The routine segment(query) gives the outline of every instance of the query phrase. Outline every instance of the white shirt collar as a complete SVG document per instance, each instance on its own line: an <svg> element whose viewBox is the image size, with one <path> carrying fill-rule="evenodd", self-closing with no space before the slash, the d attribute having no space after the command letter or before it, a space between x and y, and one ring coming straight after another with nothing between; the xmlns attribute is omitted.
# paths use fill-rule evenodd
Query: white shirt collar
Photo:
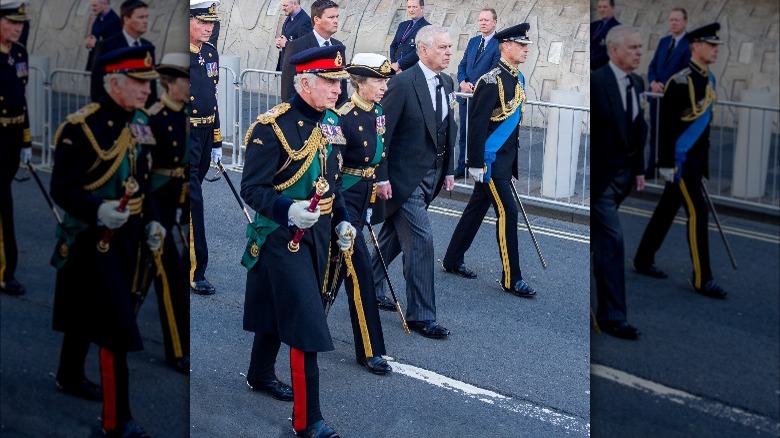
<svg viewBox="0 0 780 438"><path fill-rule="evenodd" d="M608 64L612 70L616 77L616 78L620 84L626 76L627 77L629 74L621 69L615 64L614 64L611 59L608 63Z"/></svg>
<svg viewBox="0 0 780 438"><path fill-rule="evenodd" d="M425 65L422 61L419 61L418 63L421 69L425 76L427 82L428 81L429 81L436 76L437 73L436 73Z"/></svg>
<svg viewBox="0 0 780 438"><path fill-rule="evenodd" d="M325 41L330 41L330 43L332 46L333 42L329 40L331 39L329 38L327 39L318 34L316 30L313 30L313 33L318 42L318 45L322 47Z"/></svg>
<svg viewBox="0 0 780 438"><path fill-rule="evenodd" d="M139 44L141 44L140 39L134 39L123 29L122 28L122 32L128 44L128 46L134 46L132 45L136 42L134 41L139 41Z"/></svg>
<svg viewBox="0 0 780 438"><path fill-rule="evenodd" d="M487 46L487 45L493 37L495 35L496 31L495 31L489 35L485 37L486 36L479 34L484 38L485 42L485 46Z"/></svg>

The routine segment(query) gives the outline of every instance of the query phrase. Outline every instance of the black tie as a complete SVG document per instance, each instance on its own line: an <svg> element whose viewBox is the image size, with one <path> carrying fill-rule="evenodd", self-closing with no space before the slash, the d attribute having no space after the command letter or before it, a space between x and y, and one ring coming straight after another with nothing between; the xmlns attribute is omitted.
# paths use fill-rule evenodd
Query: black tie
<svg viewBox="0 0 780 438"><path fill-rule="evenodd" d="M670 44L665 58L665 62L668 62L676 46L676 40L673 36Z"/></svg>
<svg viewBox="0 0 780 438"><path fill-rule="evenodd" d="M441 104L442 100L442 96L441 91L443 87L440 74L435 76L437 83L435 93L436 98L435 107L435 111L436 123L438 127L442 123L443 113L442 105Z"/></svg>
<svg viewBox="0 0 780 438"><path fill-rule="evenodd" d="M291 15L288 15L283 24L282 30L282 34L284 34L285 33L288 26L292 20Z"/></svg>
<svg viewBox="0 0 780 438"><path fill-rule="evenodd" d="M136 46L140 46L140 43L137 39L133 44L133 46L138 47Z"/></svg>
<svg viewBox="0 0 780 438"><path fill-rule="evenodd" d="M630 76L626 76L628 83L626 87L626 114L627 128L630 130L633 123L633 87L632 82Z"/></svg>
<svg viewBox="0 0 780 438"><path fill-rule="evenodd" d="M329 40L326 40L323 45L324 46L330 46L331 44Z"/></svg>
<svg viewBox="0 0 780 438"><path fill-rule="evenodd" d="M483 37L482 36L480 44L478 48L477 56L478 56L483 52L485 44L485 38Z"/></svg>

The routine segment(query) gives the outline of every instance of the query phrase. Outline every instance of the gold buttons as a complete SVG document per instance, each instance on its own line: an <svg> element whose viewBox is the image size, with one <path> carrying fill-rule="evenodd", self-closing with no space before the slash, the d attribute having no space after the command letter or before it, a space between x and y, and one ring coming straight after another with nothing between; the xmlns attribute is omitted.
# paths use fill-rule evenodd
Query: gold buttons
<svg viewBox="0 0 780 438"><path fill-rule="evenodd" d="M304 123L303 121L299 120L297 123L299 127L303 127Z"/></svg>
<svg viewBox="0 0 780 438"><path fill-rule="evenodd" d="M107 123L108 126L111 127L115 124L114 123L112 120L109 120Z"/></svg>
<svg viewBox="0 0 780 438"><path fill-rule="evenodd" d="M386 155L384 151L382 154L382 157L385 157Z"/></svg>
<svg viewBox="0 0 780 438"><path fill-rule="evenodd" d="M173 131L173 127L172 126L168 126L168 131L171 132Z"/></svg>
<svg viewBox="0 0 780 438"><path fill-rule="evenodd" d="M164 110L162 113L165 117L166 116L168 115L167 111Z"/></svg>
<svg viewBox="0 0 780 438"><path fill-rule="evenodd" d="M359 114L357 113L359 112L355 111L352 113L356 116Z"/></svg>
<svg viewBox="0 0 780 438"><path fill-rule="evenodd" d="M179 161L179 157L174 157L174 162L178 162Z"/></svg>
<svg viewBox="0 0 780 438"><path fill-rule="evenodd" d="M173 140L175 141L172 141L172 146L175 147L178 145L177 141Z"/></svg>
<svg viewBox="0 0 780 438"><path fill-rule="evenodd" d="M198 113L197 109L193 109L193 114L197 114Z"/></svg>
<svg viewBox="0 0 780 438"><path fill-rule="evenodd" d="M364 161L367 162L369 162L369 157L365 157Z"/></svg>
<svg viewBox="0 0 780 438"><path fill-rule="evenodd" d="M215 107L214 105L214 111L218 110L217 109L216 105Z"/></svg>
<svg viewBox="0 0 780 438"><path fill-rule="evenodd" d="M195 99L194 96L191 96L190 99L192 101L196 100Z"/></svg>
<svg viewBox="0 0 780 438"><path fill-rule="evenodd" d="M358 129L360 130L358 131L363 131L363 127L361 126L360 125Z"/></svg>
<svg viewBox="0 0 780 438"><path fill-rule="evenodd" d="M366 141L364 141L363 144L364 147L367 147L368 146L368 142Z"/></svg>

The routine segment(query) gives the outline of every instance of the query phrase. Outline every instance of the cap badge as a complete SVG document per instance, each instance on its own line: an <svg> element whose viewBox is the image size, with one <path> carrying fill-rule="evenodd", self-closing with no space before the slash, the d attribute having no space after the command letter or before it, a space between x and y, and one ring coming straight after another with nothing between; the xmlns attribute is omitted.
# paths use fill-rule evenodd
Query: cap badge
<svg viewBox="0 0 780 438"><path fill-rule="evenodd" d="M147 52L144 61L144 65L147 67L151 67L153 63L153 60L150 52Z"/></svg>
<svg viewBox="0 0 780 438"><path fill-rule="evenodd" d="M212 4L208 9L209 14L215 14L216 12L216 5L217 4L213 3Z"/></svg>
<svg viewBox="0 0 780 438"><path fill-rule="evenodd" d="M337 52L337 55L334 60L334 64L337 68L338 67L342 66L343 62L343 59L340 52Z"/></svg>
<svg viewBox="0 0 780 438"><path fill-rule="evenodd" d="M385 60L381 66L380 69L380 73L386 74L390 73L391 69L391 67L389 61Z"/></svg>

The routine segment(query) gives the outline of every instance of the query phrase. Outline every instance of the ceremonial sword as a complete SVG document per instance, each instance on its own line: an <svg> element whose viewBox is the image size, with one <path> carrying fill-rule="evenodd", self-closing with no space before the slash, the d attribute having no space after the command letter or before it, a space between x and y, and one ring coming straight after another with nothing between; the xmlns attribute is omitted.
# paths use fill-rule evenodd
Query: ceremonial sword
<svg viewBox="0 0 780 438"><path fill-rule="evenodd" d="M410 334L410 333L404 314L397 299L395 292L390 279L388 269L379 247L379 243L369 221L365 224L367 225L374 244L379 258L384 271L387 282L397 311L401 318L402 325L406 334Z"/></svg>
<svg viewBox="0 0 780 438"><path fill-rule="evenodd" d="M534 245L538 254L539 258L544 269L546 269L547 265L545 259L544 259L538 243L536 239L526 212L521 202L517 191L514 183L514 179L510 179L510 186L513 194L518 204L525 221Z"/></svg>
<svg viewBox="0 0 780 438"><path fill-rule="evenodd" d="M48 204L58 223L61 224L62 220L60 215L53 202L49 195L45 189L41 180L30 161L29 160L26 164L36 182L40 189Z"/></svg>
<svg viewBox="0 0 780 438"><path fill-rule="evenodd" d="M737 265L736 261L726 237L720 221L715 209L714 205L710 197L704 181L701 181L701 185L702 191L715 221L727 251L731 262L735 270L737 269Z"/></svg>
<svg viewBox="0 0 780 438"><path fill-rule="evenodd" d="M217 163L218 171L224 174L226 182L227 182L233 194L245 216L248 222L251 223L252 221L251 217L246 207L240 197L227 173L220 160L218 160ZM216 178L212 181L215 181L219 178Z"/></svg>

